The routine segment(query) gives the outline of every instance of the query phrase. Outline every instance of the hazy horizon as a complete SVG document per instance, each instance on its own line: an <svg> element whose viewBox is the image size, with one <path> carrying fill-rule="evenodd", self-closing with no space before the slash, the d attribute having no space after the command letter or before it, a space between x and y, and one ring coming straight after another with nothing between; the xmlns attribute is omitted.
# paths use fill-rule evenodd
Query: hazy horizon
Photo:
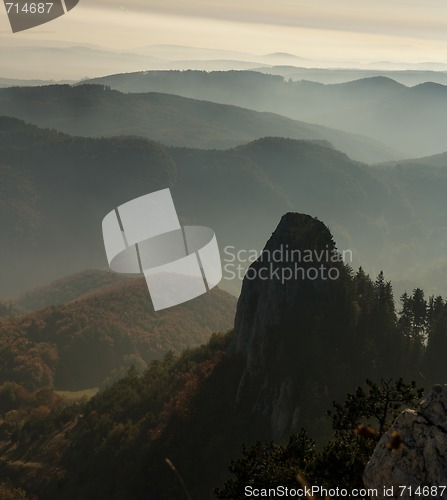
<svg viewBox="0 0 447 500"><path fill-rule="evenodd" d="M356 67L382 69L403 69L423 63L422 69L445 69L447 48L447 4L438 0L430 2L430 7L418 0L390 5L382 0L378 2L344 0L335 5L327 0L320 0L309 5L304 3L282 0L274 5L264 2L241 4L231 1L224 4L217 1L204 3L193 0L186 4L172 0L168 2L154 1L148 6L137 0L127 3L125 7L113 0L105 6L103 1L94 0L87 4L81 2L69 13L47 24L16 34L11 32L5 9L0 17L0 58L3 78L30 78L55 79L93 77L112 71L132 71L147 69L171 69L165 62L214 59L218 58L252 62L258 64L287 64L308 67ZM102 48L102 54L78 55L66 51L68 46ZM165 58L159 49L148 50L148 46L183 46L177 52L170 50L169 57ZM280 56L267 61L261 57L273 53L295 54L301 60ZM126 63L120 66L120 54L127 57ZM32 57L32 48L43 49ZM50 55L48 48L61 52Z"/></svg>

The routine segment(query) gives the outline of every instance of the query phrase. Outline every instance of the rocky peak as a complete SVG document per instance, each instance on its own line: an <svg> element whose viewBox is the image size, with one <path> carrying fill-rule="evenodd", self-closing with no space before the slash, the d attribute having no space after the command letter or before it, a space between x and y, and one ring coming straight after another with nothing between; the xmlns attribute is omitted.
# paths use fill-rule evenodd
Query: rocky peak
<svg viewBox="0 0 447 500"><path fill-rule="evenodd" d="M328 327L340 310L338 300L344 301L345 296L344 285L347 273L328 228L320 221L310 216L296 213L287 213L283 217L257 260L248 269L244 280L235 318L235 335L229 352L243 366L236 396L236 403L251 406L247 409L265 421L272 439L280 439L300 427L300 408L298 404L306 361L328 332Z"/></svg>

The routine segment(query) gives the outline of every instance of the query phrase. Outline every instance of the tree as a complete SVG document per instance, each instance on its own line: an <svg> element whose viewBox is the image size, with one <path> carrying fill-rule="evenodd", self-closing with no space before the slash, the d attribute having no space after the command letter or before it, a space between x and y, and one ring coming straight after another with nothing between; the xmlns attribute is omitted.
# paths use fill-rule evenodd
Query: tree
<svg viewBox="0 0 447 500"><path fill-rule="evenodd" d="M396 353L400 352L402 347L402 339L398 328L392 287L390 282L385 280L384 273L380 272L374 282L360 267L353 281L354 291L357 310L357 318L355 340L355 356L353 362L356 374L362 376L386 377L395 376L402 372L404 363Z"/></svg>
<svg viewBox="0 0 447 500"><path fill-rule="evenodd" d="M19 488L14 488L2 483L1 485L0 483L0 498L3 500L27 500L29 497L23 489Z"/></svg>
<svg viewBox="0 0 447 500"><path fill-rule="evenodd" d="M427 333L428 339L424 362L424 372L428 377L431 383L445 383L447 380L447 372L445 362L445 351L447 344L447 305L441 297L431 297L429 301L427 317Z"/></svg>
<svg viewBox="0 0 447 500"><path fill-rule="evenodd" d="M408 364L412 366L413 371L421 369L427 340L427 332L428 310L427 303L424 297L423 289L415 288L411 297L405 292L401 297L402 310L399 315L398 326L404 345L404 354L407 359Z"/></svg>
<svg viewBox="0 0 447 500"><path fill-rule="evenodd" d="M368 388L358 387L354 394L348 394L343 404L333 402L333 410L328 412L332 419L334 434L316 459L313 472L315 481L328 487L334 487L342 485L351 488L361 488L363 470L382 434L386 431L403 408L413 408L422 396L423 389L416 389L415 381L408 384L401 377L395 381L391 380L381 380L378 384L369 380L365 381Z"/></svg>
<svg viewBox="0 0 447 500"><path fill-rule="evenodd" d="M246 499L245 487L251 485L257 488L274 488L280 485L297 488L297 475L305 474L315 458L315 444L305 431L301 429L300 433L290 436L288 443L283 445L272 442L267 443L259 441L251 447L242 446L242 457L232 461L228 470L237 477L228 480L222 488L216 488L215 492L218 499Z"/></svg>
<svg viewBox="0 0 447 500"><path fill-rule="evenodd" d="M317 484L329 488L340 486L347 488L363 488L362 477L364 468L381 436L389 427L402 408L413 408L422 396L423 389L417 389L415 382L406 383L400 378L395 381L391 380L382 380L378 384L367 379L365 388L359 386L353 394L348 394L343 403L333 402L333 410L328 412L331 417L334 433L321 452L317 452L313 442L303 429L298 435L291 436L287 445L257 442L252 448L243 447L242 457L232 461L229 470L235 477L228 480L223 487L215 489L218 499L244 499L244 486L254 484L258 488L271 488L280 484L297 488L300 475L311 484Z"/></svg>
<svg viewBox="0 0 447 500"><path fill-rule="evenodd" d="M328 412L332 419L332 424L335 431L342 430L352 430L357 429L359 425L367 423L372 426L375 432L378 436L382 435L388 428L400 412L402 408L407 407L413 408L421 398L423 393L423 388L416 389L416 384L413 380L410 384L405 383L401 377L395 381L391 380L381 380L378 385L370 380L365 381L368 388L366 392L362 387L358 387L354 394L348 394L343 404L335 402L333 404L334 410Z"/></svg>

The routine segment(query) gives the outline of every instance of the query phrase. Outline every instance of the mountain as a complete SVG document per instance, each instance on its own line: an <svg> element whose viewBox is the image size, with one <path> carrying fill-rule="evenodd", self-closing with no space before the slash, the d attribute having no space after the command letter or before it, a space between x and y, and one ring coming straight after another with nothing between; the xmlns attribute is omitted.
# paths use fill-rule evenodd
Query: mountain
<svg viewBox="0 0 447 500"><path fill-rule="evenodd" d="M205 73L196 71L176 72L162 71L115 75L93 79L88 82L106 85L124 92L168 91L185 97L206 99L215 102L243 106L254 110L278 113L287 117L370 137L398 151L404 152L405 157L414 157L439 153L445 150L447 87L439 84L424 83L415 87L408 87L384 77L365 78L356 82L326 85L305 81L292 81L280 76L243 71Z"/></svg>
<svg viewBox="0 0 447 500"><path fill-rule="evenodd" d="M407 85L414 85L428 80L446 84L446 63L424 62L415 64L380 61L364 64L353 61L340 61L311 59L288 53L257 54L233 50L223 50L170 44L135 47L124 50L103 47L95 44L66 42L59 40L53 43L34 38L32 44L24 38L12 44L4 43L0 48L3 76L13 79L34 79L77 80L122 72L129 72L155 70L201 70L216 71L246 69L279 74L299 80L303 71L316 76L306 79L326 83L339 83L333 80L334 74L340 74L343 81L381 75L395 79Z"/></svg>
<svg viewBox="0 0 447 500"><path fill-rule="evenodd" d="M68 84L75 83L72 81L59 81L59 82L44 80L17 79L0 78L0 88L16 87L17 86L29 87L49 85L56 84Z"/></svg>
<svg viewBox="0 0 447 500"><path fill-rule="evenodd" d="M412 210L419 223L427 225L431 227L424 237L429 241L434 242L433 246L428 244L424 251L417 249L418 245L416 241L420 232L413 233L413 238L408 243L405 255L418 255L419 265L415 259L411 272L406 274L405 279L401 277L402 284L396 283L400 290L410 290L418 286L430 287L431 293L438 294L445 294L444 287L447 276L447 266L443 257L447 252L447 233L444 228L443 213L445 209L445 189L447 189L447 154L443 154L420 158L404 160L383 165L375 165L375 175L388 185L399 184L406 193L407 198L411 200ZM410 264L402 254L403 263Z"/></svg>
<svg viewBox="0 0 447 500"><path fill-rule="evenodd" d="M387 162L382 165L377 166L392 167L398 167L401 169L406 169L410 167L428 167L426 168L435 167L439 167L442 169L447 167L447 153L440 153L442 154L432 155L420 158L410 158L391 162Z"/></svg>
<svg viewBox="0 0 447 500"><path fill-rule="evenodd" d="M148 68L161 69L169 68L166 62L158 58L132 51L114 50L90 44L77 45L72 43L59 41L55 44L37 40L33 40L32 44L28 42L11 44L5 43L0 47L0 58L2 62L2 75L7 78L24 80L28 79L51 80L77 80L98 75L104 75L119 71L142 71ZM70 64L63 64L63 61L70 61Z"/></svg>
<svg viewBox="0 0 447 500"><path fill-rule="evenodd" d="M210 60L194 59L188 60L177 60L163 64L159 64L155 65L157 69L179 70L183 71L193 69L203 71L220 71L243 70L252 70L252 68L259 65L263 68L269 68L268 65L250 61L243 61L228 59L212 59Z"/></svg>
<svg viewBox="0 0 447 500"><path fill-rule="evenodd" d="M329 224L352 266L365 265L376 274L383 268L390 277L401 280L414 279L429 271L436 265L438 269L446 265L445 220L441 217L447 208L443 190L446 183L442 170L427 166L415 177L411 169L399 169L394 166L370 166L356 162L324 142L302 141L280 138L265 138L222 151L167 147L143 138L132 137L98 138L71 137L48 129L40 129L11 118L1 118L0 123L0 222L3 237L0 242L1 272L0 293L4 300L59 278L88 269L107 269L107 264L102 237L101 223L104 216L120 204L158 189L170 188L182 223L208 226L215 231L221 254L224 272L221 287L238 296L244 272L269 235L269 229L283 213L293 210L316 214ZM433 292L445 292L427 276L421 283L426 287L437 285Z"/></svg>
<svg viewBox="0 0 447 500"><path fill-rule="evenodd" d="M236 314L234 336L229 348L229 354L240 362L242 370L237 388L236 399L238 407L250 413L263 431L276 440L284 439L292 433L298 431L306 411L303 381L313 379L317 383L319 369L331 370L331 366L338 364L335 358L346 351L346 343L350 342L346 319L350 316L351 298L347 286L350 279L344 264L337 257L336 247L329 230L323 223L307 215L288 213L282 217L280 222L257 261L252 264L244 280ZM339 380L344 377L348 380L347 374L339 373ZM262 279L266 273L271 278ZM327 336L328 331L332 331L332 337ZM333 359L328 361L329 351ZM309 342L304 339L305 331Z"/></svg>
<svg viewBox="0 0 447 500"><path fill-rule="evenodd" d="M243 108L184 98L164 93L126 94L111 90L101 85L82 85L75 87L65 85L34 88L14 88L0 89L0 104L3 114L22 119L42 127L49 127L69 134L98 137L117 135L137 135L161 142L168 145L207 148L225 148L241 144L265 136L279 136L300 139L326 140L355 159L372 162L391 160L399 157L392 148L385 148L379 143L360 136L296 121L270 113L260 113ZM160 91L169 92L169 86L161 86Z"/></svg>
<svg viewBox="0 0 447 500"><path fill-rule="evenodd" d="M277 65L269 67L260 67L252 68L252 70L262 73L274 75L279 75L297 81L303 80L325 84L333 84L346 83L352 81L375 77L383 77L391 79L397 82L410 87L426 82L432 82L447 85L447 72L442 70L399 70L361 69L321 68L311 68L289 65Z"/></svg>
<svg viewBox="0 0 447 500"><path fill-rule="evenodd" d="M0 220L3 237L0 242L1 270L2 277L0 293L4 296L11 296L61 277L90 268L107 268L101 224L105 215L122 203L154 191L178 185L174 191L178 213L184 223L207 224L218 232L220 244L245 244L251 247L250 230L241 241L238 235L244 235L244 221L254 213L258 223L275 217L276 210L283 210L288 206L284 196L253 163L243 158L238 159L218 152L208 153L213 159L199 179L197 170L182 170L182 179L177 183L178 170L170 153L161 145L142 138L128 137L103 139L75 138L52 131L40 129L11 118L1 118L0 123L0 201L1 205ZM217 175L227 183L227 188L239 194L230 208L233 213L239 213L240 227L236 226L222 216L228 203L227 193L222 192L215 198L220 200L218 207L212 199L208 205L207 193L214 195L220 188ZM192 149L181 155L187 162ZM220 215L218 220L210 217L211 213ZM252 202L244 196L248 189ZM217 209L212 213L210 206Z"/></svg>
<svg viewBox="0 0 447 500"><path fill-rule="evenodd" d="M65 277L27 292L14 299L14 303L23 311L30 312L49 307L69 303L78 300L88 294L94 293L105 288L128 283L130 278L126 275L119 274L109 271L87 270L80 273Z"/></svg>
<svg viewBox="0 0 447 500"><path fill-rule="evenodd" d="M224 50L176 45L151 45L126 49L114 49L94 44L66 42L59 40L53 43L44 40L34 39L32 43L24 39L11 44L5 42L0 48L0 57L2 61L2 76L13 79L70 80L77 80L115 73L119 71L131 72L135 71L197 69L221 70L248 69L256 67L268 67L274 64L286 64L291 62L309 65L313 62L287 54L277 54L261 55L234 50Z"/></svg>
<svg viewBox="0 0 447 500"><path fill-rule="evenodd" d="M110 499L181 498L187 489L190 498L213 498L213 488L229 477L225 470L231 460L253 443L286 437L304 427L322 441L327 430L327 410L333 400L341 397L368 378L388 380L396 375L417 376L418 366L407 347L405 333L398 325L391 284L381 275L374 281L361 269L355 274L337 258L336 245L327 226L310 215L288 212L282 218L245 278L237 309L234 333L212 336L207 345L155 362L140 376L133 369L123 378L97 394L87 403L61 411L56 409L44 417L26 420L16 442L3 444L0 467L4 477L13 474L17 484L45 500L106 498ZM294 434L292 454L302 453L299 438ZM441 355L436 364L445 371L444 359ZM245 471L247 479L252 476L251 461ZM330 478L333 482L340 479L334 470ZM265 280L265 273L272 272L272 278ZM297 268L304 273L294 277ZM442 300L443 315L447 309ZM328 452L338 453L332 446Z"/></svg>
<svg viewBox="0 0 447 500"><path fill-rule="evenodd" d="M269 62L276 65L281 64L301 64L306 65L307 62L305 58L297 56L293 54L280 52L276 52L261 56L261 60L265 62Z"/></svg>
<svg viewBox="0 0 447 500"><path fill-rule="evenodd" d="M13 381L33 390L48 386L63 390L79 390L102 385L108 379L115 379L133 365L141 368L154 359L160 358L170 350L176 352L205 343L213 332L230 330L234 316L235 298L217 289L173 309L157 312L153 311L145 279L112 278L112 273L89 272L66 278L27 295L18 303L31 307L41 304L52 304L44 309L16 317L0 319L1 338L0 347L0 356L5 361L0 368L0 378L5 381Z"/></svg>
<svg viewBox="0 0 447 500"><path fill-rule="evenodd" d="M4 237L0 243L0 253L2 265L1 295L10 295L25 291L30 288L87 268L105 268L107 264L105 258L101 227L102 218L113 208L135 197L172 185L175 168L169 155L162 146L143 139L133 138L109 139L76 139L52 131L39 129L10 118L0 118L0 155L1 159L0 176L0 223Z"/></svg>
<svg viewBox="0 0 447 500"><path fill-rule="evenodd" d="M332 229L342 249L351 249L353 258L351 266L367 265L377 273L383 268L393 275L406 275L410 258L413 266L417 264L403 241L414 244L413 234L420 234L423 225L413 214L410 200L397 180L389 184L375 176L375 169L352 161L345 155L322 144L276 138L265 138L222 153L176 149L171 148L170 152L179 172L178 183L173 189L183 213L191 217L195 209L200 209L206 222L212 227L219 228L221 248L235 246L236 253L239 249L262 249L261 234L264 239L269 236L265 224L272 224L284 211L283 207L318 214L319 218L326 220ZM257 169L270 184L270 197L263 200L253 196L250 186L232 182L233 170L243 171L241 165L256 165ZM231 262L232 256L226 256L224 249L223 260L229 270L223 275L228 277L234 268ZM229 211L234 209L239 223L228 223ZM225 204L231 192L231 207L223 211L218 208ZM282 203L278 205L272 197L273 193L281 196ZM183 194L176 188L184 185L189 188ZM260 210L268 207L258 224ZM220 172L216 178L216 168ZM194 182L186 181L190 177ZM246 259L247 253L241 256Z"/></svg>

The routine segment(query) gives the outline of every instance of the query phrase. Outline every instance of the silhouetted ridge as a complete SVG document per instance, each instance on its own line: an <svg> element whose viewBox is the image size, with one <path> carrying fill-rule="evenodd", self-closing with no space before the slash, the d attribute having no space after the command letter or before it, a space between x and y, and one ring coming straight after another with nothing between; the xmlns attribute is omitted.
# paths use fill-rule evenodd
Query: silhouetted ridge
<svg viewBox="0 0 447 500"><path fill-rule="evenodd" d="M308 147L310 149L315 145L330 149L333 151L335 150L334 146L330 141L323 139L296 139L274 136L266 136L232 149L236 152L240 151L245 152L252 149L262 148L266 150L274 149L276 155L277 149L285 149L294 152L294 151ZM345 156L345 153L336 150L337 154Z"/></svg>
<svg viewBox="0 0 447 500"><path fill-rule="evenodd" d="M235 398L237 406L245 408L244 412L251 412L273 438L281 438L300 427L303 406L302 381L318 367L308 365L310 357L323 359L327 356L323 351L340 347L343 339L334 337L333 332L342 327L340 321L346 320L340 312L349 310L349 277L329 230L320 220L298 213L287 213L281 220L258 259L251 265L244 280L235 320L235 332L229 352L240 364L242 370Z"/></svg>
<svg viewBox="0 0 447 500"><path fill-rule="evenodd" d="M282 217L278 226L266 244L265 250L274 250L278 248L282 245L288 245L290 249L307 250L315 250L328 248L331 250L335 249L335 243L329 230L324 224L316 218L304 214L289 212Z"/></svg>
<svg viewBox="0 0 447 500"><path fill-rule="evenodd" d="M447 86L438 83L430 82L426 82L416 85L411 88L412 92L416 92L420 94L424 93L425 96L432 97L444 96L447 90Z"/></svg>
<svg viewBox="0 0 447 500"><path fill-rule="evenodd" d="M334 86L346 88L351 88L355 87L364 88L370 85L374 85L375 88L390 89L403 89L407 86L402 84L391 78L383 76L375 76L373 77L368 77L355 80L338 84L334 84Z"/></svg>
<svg viewBox="0 0 447 500"><path fill-rule="evenodd" d="M397 158L395 152L368 138L341 131L337 123L333 129L290 119L273 113L260 113L247 108L254 108L250 102L254 89L265 84L267 88L257 97L261 102L271 101L285 84L282 77L261 75L255 72L221 72L213 73L184 71L173 74L168 72L142 73L138 75L116 75L106 84L94 84L102 80L92 80L92 84L84 84L72 87L67 85L41 87L0 89L0 106L2 114L16 117L42 127L51 127L65 133L78 136L105 137L115 135L136 135L159 141L166 145L218 149L232 147L266 135L277 135L299 139L326 139L355 159L370 162L385 161ZM131 88L126 88L124 93L111 89L109 85L120 87L121 78L136 80ZM225 100L214 96L216 92L225 94L229 100L232 95L241 93L242 98L226 105ZM204 88L203 92L195 93L189 98L184 95L197 88ZM294 98L290 95L289 107Z"/></svg>

